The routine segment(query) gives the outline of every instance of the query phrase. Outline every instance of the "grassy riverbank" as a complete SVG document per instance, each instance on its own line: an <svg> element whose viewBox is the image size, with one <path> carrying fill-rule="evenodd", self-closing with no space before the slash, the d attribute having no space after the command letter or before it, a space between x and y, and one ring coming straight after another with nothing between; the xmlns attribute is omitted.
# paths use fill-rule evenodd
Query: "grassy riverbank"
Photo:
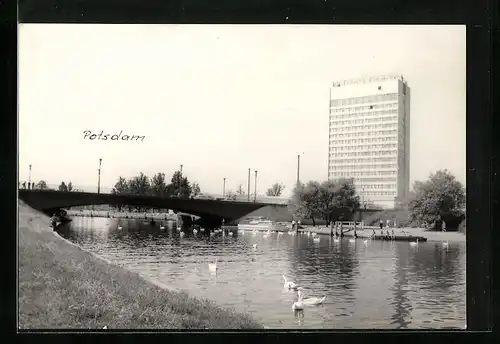
<svg viewBox="0 0 500 344"><path fill-rule="evenodd" d="M57 236L49 226L49 221L47 217L20 202L19 207L19 325L21 329L65 328L86 329L101 329L105 326L110 329L142 328L171 329L255 329L264 328L249 316L220 308L208 301L191 297L185 293L172 292L161 288L145 280L136 274L102 260Z"/></svg>

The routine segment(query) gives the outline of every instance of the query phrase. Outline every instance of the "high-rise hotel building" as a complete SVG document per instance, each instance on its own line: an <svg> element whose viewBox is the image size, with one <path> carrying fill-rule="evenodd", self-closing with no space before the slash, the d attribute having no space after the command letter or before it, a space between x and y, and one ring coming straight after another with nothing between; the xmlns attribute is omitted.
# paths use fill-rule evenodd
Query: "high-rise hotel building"
<svg viewBox="0 0 500 344"><path fill-rule="evenodd" d="M353 178L362 205L376 205L386 208L394 207L398 199L405 198L409 192L410 114L410 89L402 76L394 76L390 75L334 82L330 90L329 147L328 179L335 179L341 177Z"/></svg>

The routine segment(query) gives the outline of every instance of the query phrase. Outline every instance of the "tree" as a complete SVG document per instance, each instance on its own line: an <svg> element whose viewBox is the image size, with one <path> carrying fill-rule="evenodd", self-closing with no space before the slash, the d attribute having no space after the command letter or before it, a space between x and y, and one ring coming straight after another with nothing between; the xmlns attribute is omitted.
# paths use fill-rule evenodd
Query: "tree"
<svg viewBox="0 0 500 344"><path fill-rule="evenodd" d="M163 197L167 195L167 185L165 181L165 174L163 173L157 173L151 180L151 184L152 194L159 197Z"/></svg>
<svg viewBox="0 0 500 344"><path fill-rule="evenodd" d="M199 185L197 182L194 182L192 185L191 192L191 196L194 197L198 196L201 192Z"/></svg>
<svg viewBox="0 0 500 344"><path fill-rule="evenodd" d="M72 190L73 192L73 185L71 181L70 181L67 186L67 191L71 192Z"/></svg>
<svg viewBox="0 0 500 344"><path fill-rule="evenodd" d="M288 208L298 219L310 218L313 222L313 226L315 226L315 217L319 216L323 218L328 222L343 215L347 211L355 211L359 206L359 198L356 194L356 191L352 179L338 179L340 180L328 181L320 183L316 181L309 181L307 185L300 183L295 187Z"/></svg>
<svg viewBox="0 0 500 344"><path fill-rule="evenodd" d="M149 179L145 174L141 172L139 176L134 177L128 181L128 185L129 191L131 195L140 196L148 196L152 194L152 190L151 185ZM136 208L139 212L148 208L145 208L140 206L136 206Z"/></svg>
<svg viewBox="0 0 500 344"><path fill-rule="evenodd" d="M272 187L267 190L267 196L280 196L282 193L285 187L282 183L276 183L272 185Z"/></svg>
<svg viewBox="0 0 500 344"><path fill-rule="evenodd" d="M359 208L359 196L356 195L356 190L352 179L342 179L324 181L320 186L318 204L317 202L318 211L327 223L344 215L344 211L350 211L352 212Z"/></svg>
<svg viewBox="0 0 500 344"><path fill-rule="evenodd" d="M315 221L314 217L318 212L317 200L319 199L320 185L318 182L313 181L309 181L307 185L305 185L302 183L298 183L294 189L291 200L289 201L288 208L296 218L301 219L310 218L313 222L313 226L315 226Z"/></svg>
<svg viewBox="0 0 500 344"><path fill-rule="evenodd" d="M242 187L242 184L239 184L238 189L237 187L236 194L237 194L241 196L245 195L245 192Z"/></svg>
<svg viewBox="0 0 500 344"><path fill-rule="evenodd" d="M41 180L36 184L36 188L41 190L48 189L47 183L43 180Z"/></svg>
<svg viewBox="0 0 500 344"><path fill-rule="evenodd" d="M463 208L465 204L465 188L450 172L445 169L430 175L426 182L415 181L414 186L415 197L409 202L410 218L413 221L434 223L446 214L451 214L458 216L463 215Z"/></svg>
<svg viewBox="0 0 500 344"><path fill-rule="evenodd" d="M191 187L189 182L187 178L186 177L182 177L182 175L180 171L175 171L172 177L171 182L167 187L167 189L169 193L169 195L172 195L182 197L189 197L191 194Z"/></svg>
<svg viewBox="0 0 500 344"><path fill-rule="evenodd" d="M64 182L65 181L62 181L58 188L58 190L62 192L66 192L68 191L68 187L67 186Z"/></svg>
<svg viewBox="0 0 500 344"><path fill-rule="evenodd" d="M117 182L114 186L111 192L113 194L119 195L128 194L130 193L129 186L128 182L127 182L126 178L120 176Z"/></svg>

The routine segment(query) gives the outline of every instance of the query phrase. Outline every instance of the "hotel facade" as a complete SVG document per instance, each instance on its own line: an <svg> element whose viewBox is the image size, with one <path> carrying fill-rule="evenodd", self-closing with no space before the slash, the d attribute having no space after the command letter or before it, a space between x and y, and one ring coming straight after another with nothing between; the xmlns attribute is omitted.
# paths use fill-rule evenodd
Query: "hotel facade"
<svg viewBox="0 0 500 344"><path fill-rule="evenodd" d="M328 179L345 178L353 178L362 206L376 205L385 208L393 208L399 200L407 197L409 190L410 134L410 89L402 76L389 75L358 79L335 81L330 89L329 141Z"/></svg>

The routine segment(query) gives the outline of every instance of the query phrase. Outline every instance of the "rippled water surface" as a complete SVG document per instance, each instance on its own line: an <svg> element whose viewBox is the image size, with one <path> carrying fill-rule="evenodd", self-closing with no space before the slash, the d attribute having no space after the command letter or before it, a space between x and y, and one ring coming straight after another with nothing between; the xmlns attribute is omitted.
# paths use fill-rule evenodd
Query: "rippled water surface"
<svg viewBox="0 0 500 344"><path fill-rule="evenodd" d="M450 243L447 249L439 243L419 243L417 247L412 247L406 242L373 241L367 246L359 238L354 245L345 239L336 244L329 236L322 236L319 243L314 243L312 237L270 234L267 238L261 233L255 235L251 232L239 233L233 228L233 237L194 235L187 230L182 239L172 222L165 222L165 230L137 220L78 217L60 229L60 234L86 249L130 270L141 273L144 277L162 283L170 288L186 290L195 296L205 297L223 306L250 313L263 324L271 328L317 328L321 329L368 328L465 328L465 243ZM306 289L306 296L326 296L325 304L306 308L302 313L294 313L291 306L297 299L296 293L284 290L282 274L287 276ZM209 272L208 265L218 257L218 273ZM255 250L252 244L259 244Z"/></svg>

